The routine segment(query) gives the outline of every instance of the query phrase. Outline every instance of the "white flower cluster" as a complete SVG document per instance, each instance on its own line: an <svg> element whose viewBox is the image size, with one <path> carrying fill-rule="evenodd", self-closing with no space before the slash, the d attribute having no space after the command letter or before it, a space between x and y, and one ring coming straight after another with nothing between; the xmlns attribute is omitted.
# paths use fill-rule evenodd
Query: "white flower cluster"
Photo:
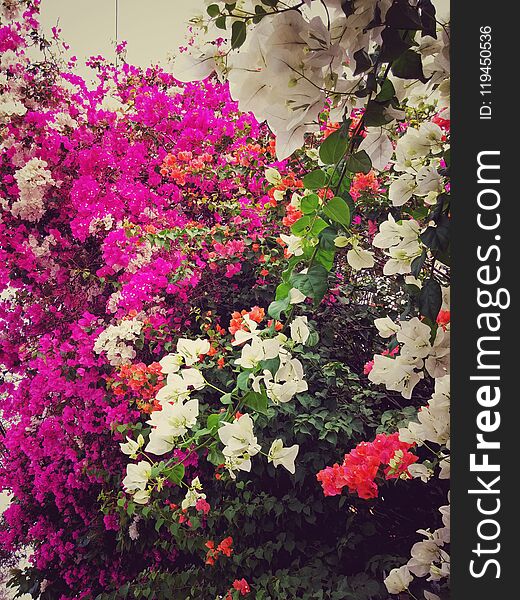
<svg viewBox="0 0 520 600"><path fill-rule="evenodd" d="M22 3L18 0L0 0L0 14L3 20L9 21L13 20L18 19L21 13L22 9Z"/></svg>
<svg viewBox="0 0 520 600"><path fill-rule="evenodd" d="M127 492L132 494L133 500L138 504L146 504L150 497L150 490L148 487L148 483L152 475L152 466L147 460L142 460L135 464L127 464L127 473L122 483L124 488Z"/></svg>
<svg viewBox="0 0 520 600"><path fill-rule="evenodd" d="M27 109L23 103L18 99L16 95L11 92L0 93L0 122L9 119L14 116L23 116L27 111Z"/></svg>
<svg viewBox="0 0 520 600"><path fill-rule="evenodd" d="M450 557L444 548L450 541L450 508L449 504L439 508L442 518L443 526L432 533L425 530L418 530L426 539L415 544L411 550L411 557L407 564L392 570L384 582L390 594L398 594L407 590L414 577L424 577L428 575L428 581L436 581L448 577L450 573ZM424 593L426 600L440 600L435 594L428 592Z"/></svg>
<svg viewBox="0 0 520 600"><path fill-rule="evenodd" d="M380 225L379 231L374 238L373 243L376 248L380 248L386 250L386 254L390 257L382 270L385 275L403 274L410 273L413 260L422 254L422 245L419 238L420 232L419 224L414 219L409 219L396 222L390 213L387 220Z"/></svg>
<svg viewBox="0 0 520 600"><path fill-rule="evenodd" d="M16 171L14 176L19 190L19 198L10 206L10 212L15 216L33 222L39 221L45 212L44 199L45 192L49 186L56 183L52 178L51 172L47 168L48 164L43 160L36 158L32 158L21 168Z"/></svg>
<svg viewBox="0 0 520 600"><path fill-rule="evenodd" d="M156 397L162 409L153 411L151 417L147 422L151 427L148 444L140 434L135 441L127 437L127 441L120 444L121 451L132 459L136 459L142 447L144 451L159 456L172 451L179 440L183 441L185 435L196 426L199 413L199 400L190 396L193 390L202 390L207 384L201 372L192 366L199 361L201 355L207 354L210 349L210 341L198 338L194 340L182 338L177 341L176 353L166 355L160 362L163 373L167 375L166 385L159 390ZM250 415L242 414L232 422L224 422L218 430L218 436L224 446L225 465L233 479L237 471L251 471L251 458L262 450L253 431L253 421ZM257 364L250 353L253 347L260 360L281 355L285 360L279 370L284 370L285 374L281 375L277 372L278 380L285 382L279 386L294 382L294 393L308 388L303 380L303 369L300 362L291 358L285 350L281 349L279 340L260 340L261 332L256 330L257 324L246 317L251 331L236 331L240 343L251 340L242 350L242 357L236 363ZM135 502L143 504L148 502L151 492L149 484L153 467L146 459L134 464L129 464L123 483L125 490L133 496ZM284 447L282 440L278 439L272 443L267 458L276 467L281 465L291 472L295 472L294 462L300 446ZM198 499L205 498L200 482L197 478L192 483L182 504L182 508L194 507ZM297 340L306 340L310 333L304 317L293 320L293 337ZM288 401L292 395L284 388L282 401ZM270 397L277 398L273 391ZM271 352L276 347L276 353Z"/></svg>
<svg viewBox="0 0 520 600"><path fill-rule="evenodd" d="M252 388L257 393L261 393L261 383L264 384L266 395L276 404L289 402L295 394L308 390L308 385L304 379L303 366L298 359L293 358L287 346L288 339L284 334L279 334L274 338L261 339L266 330L258 330L257 323L245 316L244 320L250 331L238 330L235 335L234 345L245 344L242 349L240 358L235 360L235 363L244 369L256 369L262 361L278 359L277 368L274 373L269 369L263 369L262 374L256 374L251 373L250 377L253 381ZM294 318L290 325L291 341L296 344L305 344L310 336L310 330L305 315Z"/></svg>
<svg viewBox="0 0 520 600"><path fill-rule="evenodd" d="M232 422L223 424L218 431L219 438L224 445L223 453L225 458L225 465L233 479L235 479L237 470L249 472L251 468L251 458L260 452L261 448L254 433L253 426L253 421L250 415L244 414ZM277 438L272 444L268 453L268 460L276 467L282 464L290 473L295 474L295 460L299 450L299 446L284 447L282 440Z"/></svg>
<svg viewBox="0 0 520 600"><path fill-rule="evenodd" d="M373 367L368 376L373 383L385 385L387 389L400 392L404 398L410 399L414 388L424 376L423 368L434 378L443 377L449 373L450 361L449 330L438 329L432 344L431 339L431 328L416 317L398 324L394 323L389 317L376 319L375 324L382 338L388 338L395 334L398 341L401 345L400 353L394 358L390 356L375 355Z"/></svg>
<svg viewBox="0 0 520 600"><path fill-rule="evenodd" d="M438 194L443 191L444 183L443 178L438 172L440 160L431 155L439 155L443 150L444 145L442 140L443 136L442 130L435 122L421 123L418 129L409 127L404 135L398 140L395 151L396 159L394 166L394 170L402 174L389 185L389 198L394 206L400 206L406 203L413 195L423 197L426 204L435 204Z"/></svg>
<svg viewBox="0 0 520 600"><path fill-rule="evenodd" d="M129 363L136 355L135 349L129 344L136 340L139 336L143 327L143 323L137 319L124 319L117 325L110 325L97 337L93 349L98 354L105 353L109 361L112 366L118 366Z"/></svg>
<svg viewBox="0 0 520 600"><path fill-rule="evenodd" d="M331 24L312 7L303 14L297 10L268 15L249 31L245 43L238 52L230 55L226 68L232 97L237 100L242 111L252 111L259 121L266 120L277 139L277 154L279 159L286 158L303 145L305 133L317 131L316 120L328 97L333 96L337 109L330 118L340 117L347 103L354 107L359 101L353 94L362 80L362 76L355 76L350 66L355 64L354 54L359 50L373 47L377 43L381 43L381 27L369 27L377 9L383 21L392 0L354 0L352 14L346 18L340 0L325 0ZM205 77L220 66L221 51L213 44L206 43L195 54L182 56L182 64L175 65L174 74L184 80ZM240 3L234 12L247 11L245 3Z"/></svg>
<svg viewBox="0 0 520 600"><path fill-rule="evenodd" d="M25 65L27 64L27 59L23 54L19 54L12 50L5 50L0 57L0 123L8 122L14 117L24 116L28 109L24 103L25 91L25 83L19 74L23 73ZM1 5L0 10L4 10L5 6Z"/></svg>

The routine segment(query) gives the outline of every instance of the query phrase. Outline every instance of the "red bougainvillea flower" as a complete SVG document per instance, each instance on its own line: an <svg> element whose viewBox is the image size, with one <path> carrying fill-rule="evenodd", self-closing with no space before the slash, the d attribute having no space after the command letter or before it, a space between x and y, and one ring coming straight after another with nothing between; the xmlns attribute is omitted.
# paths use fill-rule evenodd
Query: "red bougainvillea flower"
<svg viewBox="0 0 520 600"><path fill-rule="evenodd" d="M244 596L248 594L251 590L249 585L247 581L243 578L239 580L235 580L232 585L234 589L239 591L242 596Z"/></svg>
<svg viewBox="0 0 520 600"><path fill-rule="evenodd" d="M348 487L349 491L357 493L360 498L367 499L378 497L378 487L375 481L382 465L387 466L382 473L386 479L409 477L408 467L419 459L408 450L415 445L400 441L397 433L389 435L379 433L372 442L362 442L350 452L346 454L342 465L336 464L332 467L328 467L317 473L317 478L322 485L324 495L329 496L339 495L344 487Z"/></svg>

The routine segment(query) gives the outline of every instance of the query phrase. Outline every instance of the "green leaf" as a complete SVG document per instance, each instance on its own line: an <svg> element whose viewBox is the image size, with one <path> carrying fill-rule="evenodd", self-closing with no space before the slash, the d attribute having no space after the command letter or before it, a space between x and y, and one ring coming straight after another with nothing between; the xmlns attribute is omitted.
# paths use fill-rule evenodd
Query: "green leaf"
<svg viewBox="0 0 520 600"><path fill-rule="evenodd" d="M321 249L327 250L331 250L335 251L336 247L335 246L334 241L338 234L338 231L334 228L329 226L320 233L319 240L319 245Z"/></svg>
<svg viewBox="0 0 520 600"><path fill-rule="evenodd" d="M424 76L421 57L417 52L410 50L407 50L393 62L391 69L394 76L398 78L407 79L417 79L424 83L428 80Z"/></svg>
<svg viewBox="0 0 520 600"><path fill-rule="evenodd" d="M278 285L276 289L275 300L282 300L288 297L291 288L290 284L286 283L282 283Z"/></svg>
<svg viewBox="0 0 520 600"><path fill-rule="evenodd" d="M184 477L185 471L184 464L180 463L175 465L164 470L164 474L168 479L170 481L180 486L180 484Z"/></svg>
<svg viewBox="0 0 520 600"><path fill-rule="evenodd" d="M329 271L332 269L334 262L335 252L331 250L324 250L323 248L319 248L316 253L315 259L318 263L322 265Z"/></svg>
<svg viewBox="0 0 520 600"><path fill-rule="evenodd" d="M303 182L306 189L313 190L319 189L325 186L327 180L327 176L325 172L321 169L317 169L305 175L303 179Z"/></svg>
<svg viewBox="0 0 520 600"><path fill-rule="evenodd" d="M328 223L319 217L314 220L310 232L310 234L314 236L318 236L321 232L322 231L328 227Z"/></svg>
<svg viewBox="0 0 520 600"><path fill-rule="evenodd" d="M411 274L416 278L418 278L419 274L421 271L424 265L426 258L427 254L425 249L423 251L420 256L417 257L412 261L411 266Z"/></svg>
<svg viewBox="0 0 520 600"><path fill-rule="evenodd" d="M295 235L301 237L304 232L308 229L311 223L310 216L304 215L294 223L291 227L291 232Z"/></svg>
<svg viewBox="0 0 520 600"><path fill-rule="evenodd" d="M319 205L319 199L318 195L314 194L310 194L305 196L301 199L301 210L305 215L314 213Z"/></svg>
<svg viewBox="0 0 520 600"><path fill-rule="evenodd" d="M372 62L368 54L365 49L361 49L357 51L353 55L355 62L356 60L356 65L355 69L354 76L356 76L363 72L367 70L372 66Z"/></svg>
<svg viewBox="0 0 520 600"><path fill-rule="evenodd" d="M365 150L361 150L350 156L346 163L347 169L354 173L360 172L366 174L371 170L372 164L370 159Z"/></svg>
<svg viewBox="0 0 520 600"><path fill-rule="evenodd" d="M160 517L156 520L155 527L155 531L158 532L159 532L161 528L165 521L166 520L162 517Z"/></svg>
<svg viewBox="0 0 520 600"><path fill-rule="evenodd" d="M390 100L394 97L395 93L394 87L392 83L388 78L383 83L380 90L375 99L376 101L381 102L385 102Z"/></svg>
<svg viewBox="0 0 520 600"><path fill-rule="evenodd" d="M332 220L348 228L350 226L351 220L350 210L346 202L342 198L335 196L325 205L323 210L326 216L327 216Z"/></svg>
<svg viewBox="0 0 520 600"><path fill-rule="evenodd" d="M264 394L251 391L246 394L242 400L243 404L248 407L260 413L264 414L267 412L268 400L267 396Z"/></svg>
<svg viewBox="0 0 520 600"><path fill-rule="evenodd" d="M214 446L212 446L209 450L207 457L208 462L209 462L214 465L219 465L225 463L225 459L222 453L219 449Z"/></svg>
<svg viewBox="0 0 520 600"><path fill-rule="evenodd" d="M210 17L217 17L220 13L220 7L216 4L212 4L207 8L207 12Z"/></svg>
<svg viewBox="0 0 520 600"><path fill-rule="evenodd" d="M312 296L317 304L324 296L328 288L328 272L321 264L315 264L310 267L307 274L310 283L314 294Z"/></svg>
<svg viewBox="0 0 520 600"><path fill-rule="evenodd" d="M208 416L207 423L207 428L210 430L217 428L222 418L225 413L219 413L217 414L211 414Z"/></svg>
<svg viewBox="0 0 520 600"><path fill-rule="evenodd" d="M215 20L215 23L216 27L222 30L226 30L226 16L222 15Z"/></svg>
<svg viewBox="0 0 520 600"><path fill-rule="evenodd" d="M268 314L275 319L280 319L281 313L285 311L290 305L289 296L285 297L285 298L271 302L268 308ZM294 286L289 286L292 287Z"/></svg>
<svg viewBox="0 0 520 600"><path fill-rule="evenodd" d="M387 26L382 32L381 36L383 41L380 57L380 62L390 62L396 59L412 45L413 41L406 35L403 39L403 35L397 30Z"/></svg>
<svg viewBox="0 0 520 600"><path fill-rule="evenodd" d="M231 43L232 48L236 49L243 45L245 41L247 33L247 29L245 21L235 21L232 26Z"/></svg>
<svg viewBox="0 0 520 600"><path fill-rule="evenodd" d="M238 389L245 391L248 389L249 377L251 373L251 371L249 370L245 370L238 375L237 379L237 383Z"/></svg>
<svg viewBox="0 0 520 600"><path fill-rule="evenodd" d="M442 305L442 291L440 285L436 280L429 278L423 284L419 297L419 310L422 315L429 319L432 323L436 322L437 317Z"/></svg>
<svg viewBox="0 0 520 600"><path fill-rule="evenodd" d="M262 360L260 364L260 367L262 371L266 370L270 371L273 376L274 377L280 366L281 362L279 356L271 359Z"/></svg>
<svg viewBox="0 0 520 600"><path fill-rule="evenodd" d="M447 218L448 224L442 224L438 226L429 226L420 236L421 241L429 248L434 251L439 251L443 252L447 250L450 244L449 224L449 220Z"/></svg>
<svg viewBox="0 0 520 600"><path fill-rule="evenodd" d="M387 115L386 110L387 107L385 103L381 103L371 100L367 105L364 115L365 123L368 127L379 127L387 124L394 118Z"/></svg>
<svg viewBox="0 0 520 600"><path fill-rule="evenodd" d="M421 30L422 26L421 19L417 8L411 6L408 2L408 0L398 0L387 10L385 21L387 25L398 30Z"/></svg>
<svg viewBox="0 0 520 600"><path fill-rule="evenodd" d="M231 404L232 400L232 394L230 393L228 393L221 396L220 401L222 404L227 405Z"/></svg>
<svg viewBox="0 0 520 600"><path fill-rule="evenodd" d="M330 165L338 163L343 157L346 151L348 144L348 139L342 132L338 130L329 135L320 146L319 153L320 158L323 163Z"/></svg>

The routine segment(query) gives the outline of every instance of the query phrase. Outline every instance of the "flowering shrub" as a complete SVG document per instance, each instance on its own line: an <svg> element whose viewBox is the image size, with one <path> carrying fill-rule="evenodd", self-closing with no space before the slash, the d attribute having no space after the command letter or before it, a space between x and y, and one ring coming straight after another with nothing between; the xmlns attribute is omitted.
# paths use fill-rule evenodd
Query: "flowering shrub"
<svg viewBox="0 0 520 600"><path fill-rule="evenodd" d="M31 60L28 45L50 46L39 32L37 4L25 3L24 12L3 1L0 120L2 129L0 362L4 367L1 410L4 423L0 486L14 494L0 522L4 560L14 566L20 553L32 552L28 566L13 572L19 590L40 598L193 598L383 598L412 589L429 600L445 596L449 571L449 507L444 506L449 472L449 196L448 28L437 29L431 2L324 2L326 17L311 14L302 2L282 9L277 2L210 3L204 33L210 41L198 48L194 38L174 62L173 75L160 69L116 68L99 57L89 60L98 82L91 87L58 59Z"/></svg>

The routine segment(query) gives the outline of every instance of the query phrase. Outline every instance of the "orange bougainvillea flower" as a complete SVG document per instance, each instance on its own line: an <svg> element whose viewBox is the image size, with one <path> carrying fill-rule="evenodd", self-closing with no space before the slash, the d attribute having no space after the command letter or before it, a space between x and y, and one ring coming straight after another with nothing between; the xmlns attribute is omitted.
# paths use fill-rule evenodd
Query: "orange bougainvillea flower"
<svg viewBox="0 0 520 600"><path fill-rule="evenodd" d="M223 554L228 557L230 557L233 551L232 545L233 543L233 539L230 535L229 537L223 539L220 543L217 548L217 551L219 551Z"/></svg>
<svg viewBox="0 0 520 600"><path fill-rule="evenodd" d="M265 316L265 309L257 306L255 306L250 309L249 313L247 313L250 319L258 323L259 323L263 320Z"/></svg>

